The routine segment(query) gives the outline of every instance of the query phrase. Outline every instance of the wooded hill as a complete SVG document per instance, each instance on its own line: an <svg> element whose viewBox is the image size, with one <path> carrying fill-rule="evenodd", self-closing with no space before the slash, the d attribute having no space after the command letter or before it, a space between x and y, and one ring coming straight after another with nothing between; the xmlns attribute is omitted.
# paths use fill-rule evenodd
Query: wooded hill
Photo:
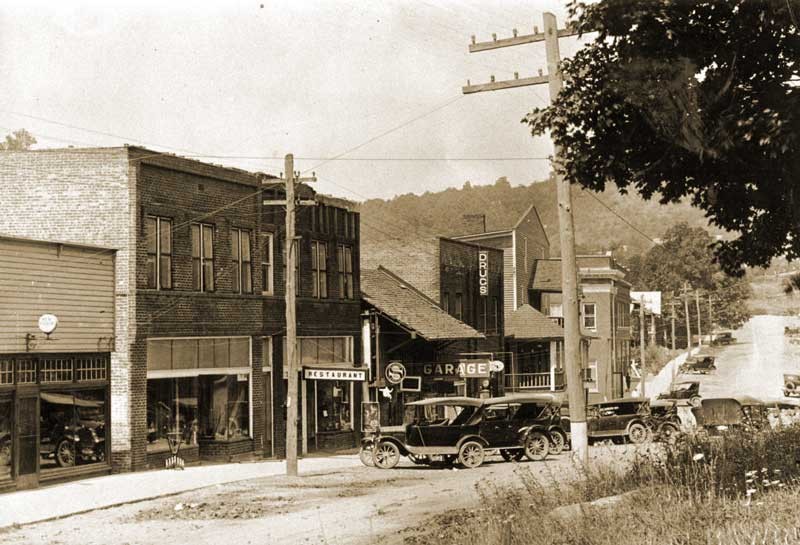
<svg viewBox="0 0 800 545"><path fill-rule="evenodd" d="M508 229L532 203L536 206L550 240L551 255L559 255L558 221L555 183L551 180L513 187L505 178L500 178L494 185L472 186L467 182L462 188L452 188L434 193L400 195L390 200L375 199L364 202L361 207L361 224L362 244L367 248L374 244L395 243L427 236L449 236L479 232L483 229L482 219L475 215L486 214L487 231ZM582 253L627 247L627 253L639 253L645 251L652 245L651 241L630 227L587 192L576 188L573 193L576 234L578 249ZM595 196L651 238L659 238L670 226L686 221L690 226L707 228L713 235L721 232L709 226L702 212L686 203L674 205L662 205L655 199L648 201L634 195L622 195L613 187Z"/></svg>

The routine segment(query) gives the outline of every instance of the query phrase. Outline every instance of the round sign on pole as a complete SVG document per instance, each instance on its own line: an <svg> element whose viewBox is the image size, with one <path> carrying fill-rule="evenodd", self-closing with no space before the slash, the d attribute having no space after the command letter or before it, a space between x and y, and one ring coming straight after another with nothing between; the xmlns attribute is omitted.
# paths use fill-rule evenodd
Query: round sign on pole
<svg viewBox="0 0 800 545"><path fill-rule="evenodd" d="M503 371L504 367L504 363L498 360L494 360L490 362L490 371L495 372L499 372Z"/></svg>
<svg viewBox="0 0 800 545"><path fill-rule="evenodd" d="M398 384L402 382L406 375L406 370L403 364L399 362L390 362L385 369L385 377L387 382L391 384Z"/></svg>
<svg viewBox="0 0 800 545"><path fill-rule="evenodd" d="M52 314L44 314L39 317L38 322L38 326L41 331L47 335L51 334L56 328L58 324L58 320L56 316Z"/></svg>

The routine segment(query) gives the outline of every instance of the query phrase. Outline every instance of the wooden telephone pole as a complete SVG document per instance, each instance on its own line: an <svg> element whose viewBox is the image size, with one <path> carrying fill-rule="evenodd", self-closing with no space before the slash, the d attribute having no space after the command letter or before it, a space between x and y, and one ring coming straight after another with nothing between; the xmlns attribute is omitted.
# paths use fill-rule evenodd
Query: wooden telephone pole
<svg viewBox="0 0 800 545"><path fill-rule="evenodd" d="M683 298L685 310L685 319L687 335L687 351L691 351L692 347L691 338L691 330L689 310L688 299L689 288L687 283L684 283L684 287L681 291Z"/></svg>
<svg viewBox="0 0 800 545"><path fill-rule="evenodd" d="M646 325L644 309L644 297L641 297L639 303L640 334L640 354L641 396L642 399L646 399L646 378L647 374L646 369L645 344L645 331Z"/></svg>
<svg viewBox="0 0 800 545"><path fill-rule="evenodd" d="M695 290L695 299L697 315L697 320L698 342L698 347L702 346L701 320L700 297L699 290Z"/></svg>
<svg viewBox="0 0 800 545"><path fill-rule="evenodd" d="M676 302L673 298L670 302L671 314L671 347L674 352L676 350L675 335L675 306Z"/></svg>
<svg viewBox="0 0 800 545"><path fill-rule="evenodd" d="M285 159L285 177L281 180L268 179L265 184L285 183L285 200L263 200L263 206L286 206L285 229L286 234L284 243L286 264L285 288L286 350L286 359L288 388L286 402L287 413L286 430L286 475L291 476L298 476L298 461L297 456L298 438L298 376L296 316L296 281L297 247L295 233L296 205L315 205L316 201L302 201L298 203L295 196L295 183L316 181L315 176L302 178L294 170L294 159L292 154L286 154Z"/></svg>
<svg viewBox="0 0 800 545"><path fill-rule="evenodd" d="M581 356L581 340L578 301L578 279L575 249L574 223L570 183L555 168L557 190L562 272L562 302L565 337L564 351L571 424L571 437L573 451L584 464L588 464L588 440L586 420L586 405ZM494 36L491 42L476 43L474 36L468 50L472 53L545 41L548 75L543 75L540 69L538 77L519 78L516 72L514 80L498 81L492 75L490 83L471 85L469 81L462 89L464 94L468 94L542 84L548 84L550 100L554 102L562 86L562 77L559 67L560 58L558 38L577 35L577 31L570 29L558 29L555 16L551 13L543 13L544 32L540 33L535 26L533 34L519 36L515 28L513 37L499 40ZM561 146L555 145L555 158L557 162L562 154Z"/></svg>

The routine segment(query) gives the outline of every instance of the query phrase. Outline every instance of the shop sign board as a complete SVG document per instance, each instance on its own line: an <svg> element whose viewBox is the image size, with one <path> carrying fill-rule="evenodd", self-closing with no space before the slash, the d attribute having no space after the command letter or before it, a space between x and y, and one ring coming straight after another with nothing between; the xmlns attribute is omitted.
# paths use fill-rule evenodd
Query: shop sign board
<svg viewBox="0 0 800 545"><path fill-rule="evenodd" d="M307 380L333 380L356 381L366 381L366 370L360 369L346 369L324 368L313 368L303 367L303 377Z"/></svg>
<svg viewBox="0 0 800 545"><path fill-rule="evenodd" d="M478 260L479 292L481 296L487 296L489 291L488 275L489 269L489 253L486 251L478 251Z"/></svg>
<svg viewBox="0 0 800 545"><path fill-rule="evenodd" d="M58 319L55 315L51 314L42 314L38 320L38 326L41 331L47 335L49 335L54 332L58 324Z"/></svg>
<svg viewBox="0 0 800 545"><path fill-rule="evenodd" d="M390 362L385 369L385 377L387 382L391 384L400 384L406 375L406 370L404 365L400 362Z"/></svg>
<svg viewBox="0 0 800 545"><path fill-rule="evenodd" d="M460 362L448 363L441 362L437 363L432 363L412 364L415 370L424 377L443 378L457 379L458 378L488 378L491 372L498 362L491 362L487 360L465 360Z"/></svg>
<svg viewBox="0 0 800 545"><path fill-rule="evenodd" d="M464 361L459 364L459 371L461 377L468 378L490 378L491 363L488 361Z"/></svg>
<svg viewBox="0 0 800 545"><path fill-rule="evenodd" d="M418 376L406 376L402 381L400 387L400 391L420 392L422 388L422 377Z"/></svg>

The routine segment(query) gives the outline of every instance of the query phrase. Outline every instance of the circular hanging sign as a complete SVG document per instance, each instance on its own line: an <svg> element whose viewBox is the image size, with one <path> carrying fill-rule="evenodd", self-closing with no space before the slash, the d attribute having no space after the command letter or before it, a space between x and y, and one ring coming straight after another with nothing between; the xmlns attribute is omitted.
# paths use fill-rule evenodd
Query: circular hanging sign
<svg viewBox="0 0 800 545"><path fill-rule="evenodd" d="M498 360L492 360L494 361L490 361L490 371L495 372L499 372L503 371L504 367L504 363L502 361Z"/></svg>
<svg viewBox="0 0 800 545"><path fill-rule="evenodd" d="M385 376L388 383L393 384L398 384L402 382L406 375L406 370L403 364L399 362L390 362L385 369Z"/></svg>
<svg viewBox="0 0 800 545"><path fill-rule="evenodd" d="M38 326L40 330L44 333L48 335L52 333L56 328L58 324L58 319L55 315L51 314L44 314L39 317L38 322Z"/></svg>

